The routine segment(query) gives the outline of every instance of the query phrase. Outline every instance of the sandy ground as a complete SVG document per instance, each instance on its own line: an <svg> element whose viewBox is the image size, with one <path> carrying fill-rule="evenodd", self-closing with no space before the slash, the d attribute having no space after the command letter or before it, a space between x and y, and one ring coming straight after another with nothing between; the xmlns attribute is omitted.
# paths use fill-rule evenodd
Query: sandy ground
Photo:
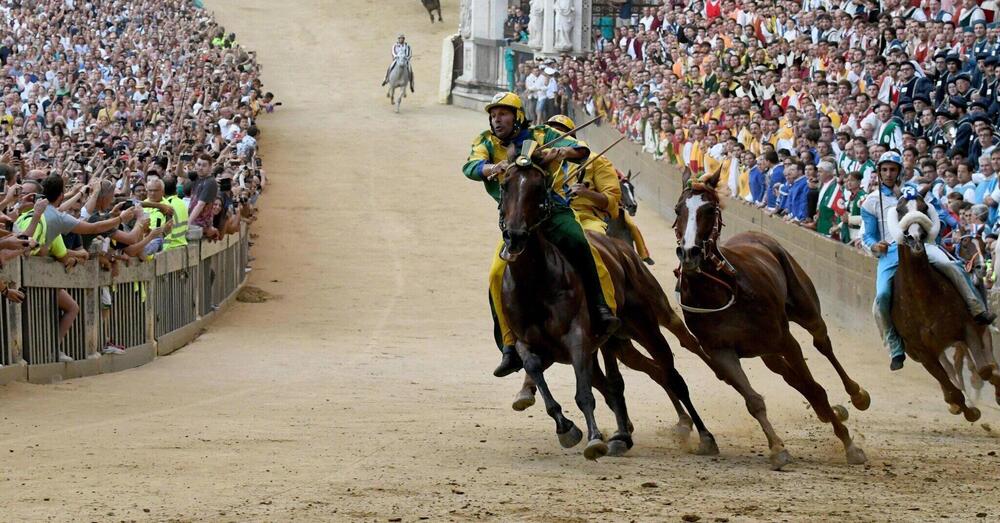
<svg viewBox="0 0 1000 523"><path fill-rule="evenodd" d="M267 83L286 104L265 124L264 153L274 183L264 205L251 282L277 297L264 304L238 304L190 347L139 369L47 386L13 384L0 389L0 519L85 521L494 520L569 521L602 520L675 521L688 514L706 520L876 520L998 519L997 471L1000 463L998 434L949 415L932 380L914 365L891 376L880 344L846 325L831 325L835 347L850 372L872 393L872 409L852 415L848 425L871 459L865 467L848 466L830 428L815 420L802 398L756 362L749 363L751 378L768 402L771 418L797 461L782 474L768 471L763 436L736 394L687 353L679 353L679 366L723 452L713 459L687 454L669 435L674 416L664 395L644 375L625 374L637 445L627 458L585 462L580 449L562 450L542 408L516 414L508 406L521 376L498 381L489 374L496 362L486 305L485 274L497 234L494 203L458 171L471 139L486 123L483 115L435 104L440 41L456 24L457 0L445 1L446 26L430 25L418 1L320 0L289 2L218 0L210 3L225 23L261 54ZM379 87L390 45L398 31L406 31L414 45L419 94L405 99L402 115L393 114ZM654 273L669 286L673 244L668 222L642 211L639 220L658 260ZM568 368L550 371L556 395L579 424ZM847 401L828 363L808 348L814 370L837 403ZM613 428L612 414L601 404L598 417L605 429ZM983 421L1000 425L997 409L984 409Z"/></svg>

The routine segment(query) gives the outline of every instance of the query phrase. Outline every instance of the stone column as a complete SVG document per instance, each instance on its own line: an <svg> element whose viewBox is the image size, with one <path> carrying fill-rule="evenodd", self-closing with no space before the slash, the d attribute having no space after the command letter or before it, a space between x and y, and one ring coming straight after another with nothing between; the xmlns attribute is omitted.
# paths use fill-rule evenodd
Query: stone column
<svg viewBox="0 0 1000 523"><path fill-rule="evenodd" d="M498 81L503 77L502 48L504 44L503 25L507 15L507 0L466 0L469 13L465 20L471 19L468 29L463 22L462 32L469 34L469 38L463 35L463 74L457 79L455 88L452 92L453 102L458 105L476 108L481 107L491 99L496 92L507 89Z"/></svg>

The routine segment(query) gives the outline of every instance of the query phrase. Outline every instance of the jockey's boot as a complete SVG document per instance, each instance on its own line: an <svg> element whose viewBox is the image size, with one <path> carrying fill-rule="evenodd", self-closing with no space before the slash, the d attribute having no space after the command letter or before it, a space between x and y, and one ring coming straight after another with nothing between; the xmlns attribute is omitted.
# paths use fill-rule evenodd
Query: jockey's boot
<svg viewBox="0 0 1000 523"><path fill-rule="evenodd" d="M990 311L984 311L973 317L977 324L984 325L992 325L995 320L996 320L997 316L996 314Z"/></svg>
<svg viewBox="0 0 1000 523"><path fill-rule="evenodd" d="M599 304L595 308L594 316L596 320L594 327L594 332L600 336L606 335L608 336L614 334L621 326L621 320L617 318L608 306L603 304Z"/></svg>
<svg viewBox="0 0 1000 523"><path fill-rule="evenodd" d="M647 257L642 260L642 261L648 265L652 266L653 265L655 264L654 260L652 258L648 257Z"/></svg>
<svg viewBox="0 0 1000 523"><path fill-rule="evenodd" d="M901 354L892 357L890 365L890 371L896 371L902 369L904 365L906 358L905 354Z"/></svg>
<svg viewBox="0 0 1000 523"><path fill-rule="evenodd" d="M523 369L523 364L513 344L502 347L502 359L500 363L493 373L497 377L503 377Z"/></svg>

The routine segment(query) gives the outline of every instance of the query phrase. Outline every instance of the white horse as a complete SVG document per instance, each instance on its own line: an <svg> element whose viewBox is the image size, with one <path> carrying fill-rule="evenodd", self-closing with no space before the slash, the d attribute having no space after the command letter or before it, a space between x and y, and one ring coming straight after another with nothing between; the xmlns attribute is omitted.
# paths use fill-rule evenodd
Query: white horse
<svg viewBox="0 0 1000 523"><path fill-rule="evenodd" d="M406 87L411 84L411 75L409 58L398 58L390 71L388 82L389 87L387 96L395 107L395 112L399 112L402 99L406 96ZM400 89L400 93L398 97L396 95L396 88Z"/></svg>

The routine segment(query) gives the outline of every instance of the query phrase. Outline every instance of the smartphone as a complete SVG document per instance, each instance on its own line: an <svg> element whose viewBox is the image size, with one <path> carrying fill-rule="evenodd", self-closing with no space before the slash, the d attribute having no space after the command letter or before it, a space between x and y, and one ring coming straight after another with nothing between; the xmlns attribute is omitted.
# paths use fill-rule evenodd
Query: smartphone
<svg viewBox="0 0 1000 523"><path fill-rule="evenodd" d="M0 192L6 192L7 188L7 179L4 177L0 177Z"/></svg>
<svg viewBox="0 0 1000 523"><path fill-rule="evenodd" d="M13 152L13 158L16 159L21 159L22 155L21 151L17 149L16 148Z"/></svg>

